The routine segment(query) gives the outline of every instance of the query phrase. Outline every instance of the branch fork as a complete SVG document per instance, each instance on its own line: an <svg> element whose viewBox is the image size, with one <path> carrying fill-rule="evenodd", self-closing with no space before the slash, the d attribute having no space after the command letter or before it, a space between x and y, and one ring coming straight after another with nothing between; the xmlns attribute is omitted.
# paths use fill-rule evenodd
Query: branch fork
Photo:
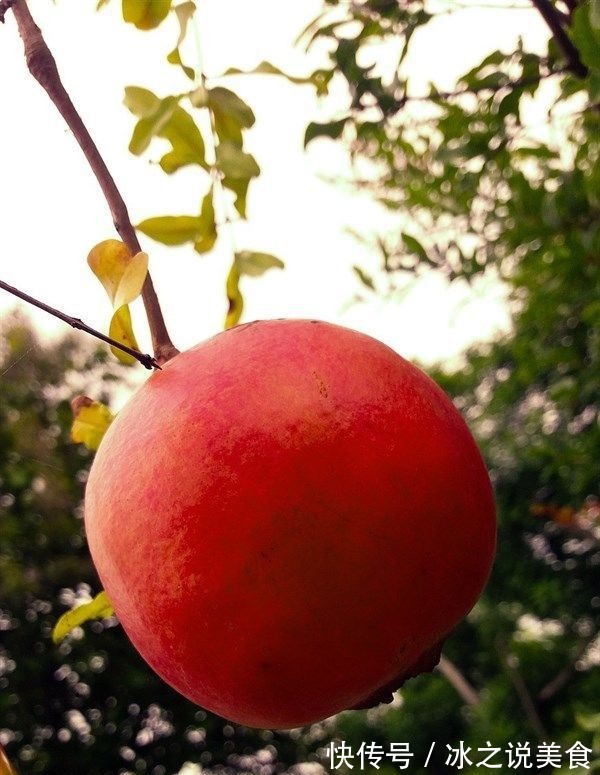
<svg viewBox="0 0 600 775"><path fill-rule="evenodd" d="M44 89L64 119L81 148L101 188L112 215L115 228L132 255L139 253L141 249L125 203L102 157L61 81L55 60L29 10L26 0L0 0L0 21L8 7L12 7L24 48L27 65L31 73ZM150 329L156 364L163 364L178 353L169 336L152 280L148 273L142 289L142 297Z"/></svg>

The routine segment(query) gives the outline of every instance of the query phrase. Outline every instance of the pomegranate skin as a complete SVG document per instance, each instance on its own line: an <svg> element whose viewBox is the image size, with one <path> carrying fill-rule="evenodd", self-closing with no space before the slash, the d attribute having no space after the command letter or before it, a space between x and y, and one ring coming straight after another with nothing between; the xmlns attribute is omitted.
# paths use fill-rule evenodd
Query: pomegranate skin
<svg viewBox="0 0 600 775"><path fill-rule="evenodd" d="M85 524L93 561L125 631L142 656L165 681L194 702L230 720L254 727L292 729L363 703L397 678L399 684L474 605L488 578L495 550L495 509L488 475L474 440L452 402L430 378L380 342L351 330L318 321L272 320L237 326L180 354L149 378L111 425L94 459L86 489Z"/></svg>

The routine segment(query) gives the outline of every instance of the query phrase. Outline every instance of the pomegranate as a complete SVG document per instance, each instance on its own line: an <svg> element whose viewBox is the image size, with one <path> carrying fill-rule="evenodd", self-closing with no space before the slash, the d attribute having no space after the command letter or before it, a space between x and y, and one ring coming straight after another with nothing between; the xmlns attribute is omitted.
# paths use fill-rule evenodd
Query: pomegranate
<svg viewBox="0 0 600 775"><path fill-rule="evenodd" d="M308 320L272 320L241 325L183 352L150 377L108 429L94 460L86 490L85 519L90 550L102 581L130 640L153 669L188 699L230 720L254 727L287 728L305 725L350 707L362 707L385 698L408 677L436 665L442 640L475 603L489 575L495 548L495 512L489 479L476 444L455 406L432 380L385 345L365 335L335 325Z"/></svg>

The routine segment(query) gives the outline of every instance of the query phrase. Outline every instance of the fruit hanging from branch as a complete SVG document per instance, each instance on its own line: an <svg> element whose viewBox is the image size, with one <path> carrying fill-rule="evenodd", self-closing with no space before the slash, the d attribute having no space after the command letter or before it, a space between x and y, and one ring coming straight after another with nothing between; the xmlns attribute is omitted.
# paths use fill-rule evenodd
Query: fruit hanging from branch
<svg viewBox="0 0 600 775"><path fill-rule="evenodd" d="M24 0L12 4L29 68L70 127L99 183L122 241L108 240L95 247L88 259L115 306L109 337L41 302L36 305L114 346L118 354L162 370L154 374L115 420L98 402L86 401L79 407L72 438L100 448L90 473L86 496L86 527L92 554L106 590L79 612L64 616L53 634L57 640L83 619L116 612L135 646L159 675L189 698L226 718L251 726L286 728L307 724L346 708L361 707L383 700L406 679L435 665L444 638L474 604L488 576L494 555L495 520L490 481L475 443L452 403L426 376L376 340L339 327L313 321L271 321L239 326L181 354L171 342L142 250L120 192L61 81L56 64ZM131 150L141 153L157 134L173 146L160 162L167 173L192 163L209 172L200 131L178 102L186 95L194 108L209 108L216 123L215 159L209 174L234 193L237 214L245 216L248 183L259 174L255 160L243 150L242 131L254 123L253 111L228 89L203 89L161 99L141 88L128 89L127 104L138 117ZM210 186L199 215L157 217L138 227L169 245L190 241L201 254L213 246L217 234ZM283 264L269 253L236 252L228 279L229 325L236 323L242 310L239 279ZM141 294L153 340L153 357L137 351L128 305ZM144 29L159 25L166 13L139 15L123 7L125 19ZM192 8L178 14L183 36ZM183 66L179 53L180 38L168 61Z"/></svg>
<svg viewBox="0 0 600 775"><path fill-rule="evenodd" d="M450 399L425 375L376 339L324 322L281 320L240 325L176 356L150 378L115 419L100 444L86 488L85 523L93 560L121 623L141 655L172 686L198 704L233 721L255 727L290 728L308 724L342 710L380 701L407 678L436 665L442 640L475 603L490 573L495 544L495 513L489 478L474 440Z"/></svg>

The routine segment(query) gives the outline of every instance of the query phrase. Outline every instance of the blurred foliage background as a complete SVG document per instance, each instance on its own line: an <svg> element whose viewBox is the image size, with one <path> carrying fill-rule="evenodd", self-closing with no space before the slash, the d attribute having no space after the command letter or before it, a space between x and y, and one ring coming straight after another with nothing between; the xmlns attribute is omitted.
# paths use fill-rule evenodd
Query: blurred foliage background
<svg viewBox="0 0 600 775"><path fill-rule="evenodd" d="M43 347L23 317L2 320L0 357L0 740L23 774L178 773L187 761L209 771L267 774L288 770L307 775L331 768L326 746L341 739L357 751L362 742L409 743L413 758L409 772L453 772L446 749L462 740L474 753L488 742L505 750L509 744L555 742L565 750L578 740L592 750L591 765L600 768L600 539L598 386L600 382L600 4L573 0L534 3L555 25L546 56L524 51L494 52L462 78L453 93L412 94L401 64L414 32L436 16L435 4L420 1L368 0L352 3L330 1L303 37L309 45L320 39L327 43L331 64L311 79L322 92L333 78L347 82L348 104L344 114L307 128L307 142L322 135L345 145L356 166L356 184L398 215L399 232L360 236L374 241L381 253L381 271L373 276L356 267L367 294L389 294L407 277L434 270L460 282L488 272L509 287L513 329L503 339L473 348L455 373L433 370L432 375L451 394L481 444L494 483L499 511L498 555L491 581L479 603L448 641L439 669L409 682L390 705L341 715L306 729L275 733L236 727L188 703L163 684L141 661L113 619L88 625L56 648L49 637L58 614L101 589L86 550L81 503L91 453L69 441L69 398L84 391L109 404L116 390L127 389L127 370L73 336ZM534 131L522 121L523 104L544 87L548 99L547 120L554 132ZM397 41L398 58L391 73L379 73L364 61L376 57L377 43ZM398 770L389 760L380 763L380 773ZM433 741L437 745L427 770L423 766Z"/></svg>

